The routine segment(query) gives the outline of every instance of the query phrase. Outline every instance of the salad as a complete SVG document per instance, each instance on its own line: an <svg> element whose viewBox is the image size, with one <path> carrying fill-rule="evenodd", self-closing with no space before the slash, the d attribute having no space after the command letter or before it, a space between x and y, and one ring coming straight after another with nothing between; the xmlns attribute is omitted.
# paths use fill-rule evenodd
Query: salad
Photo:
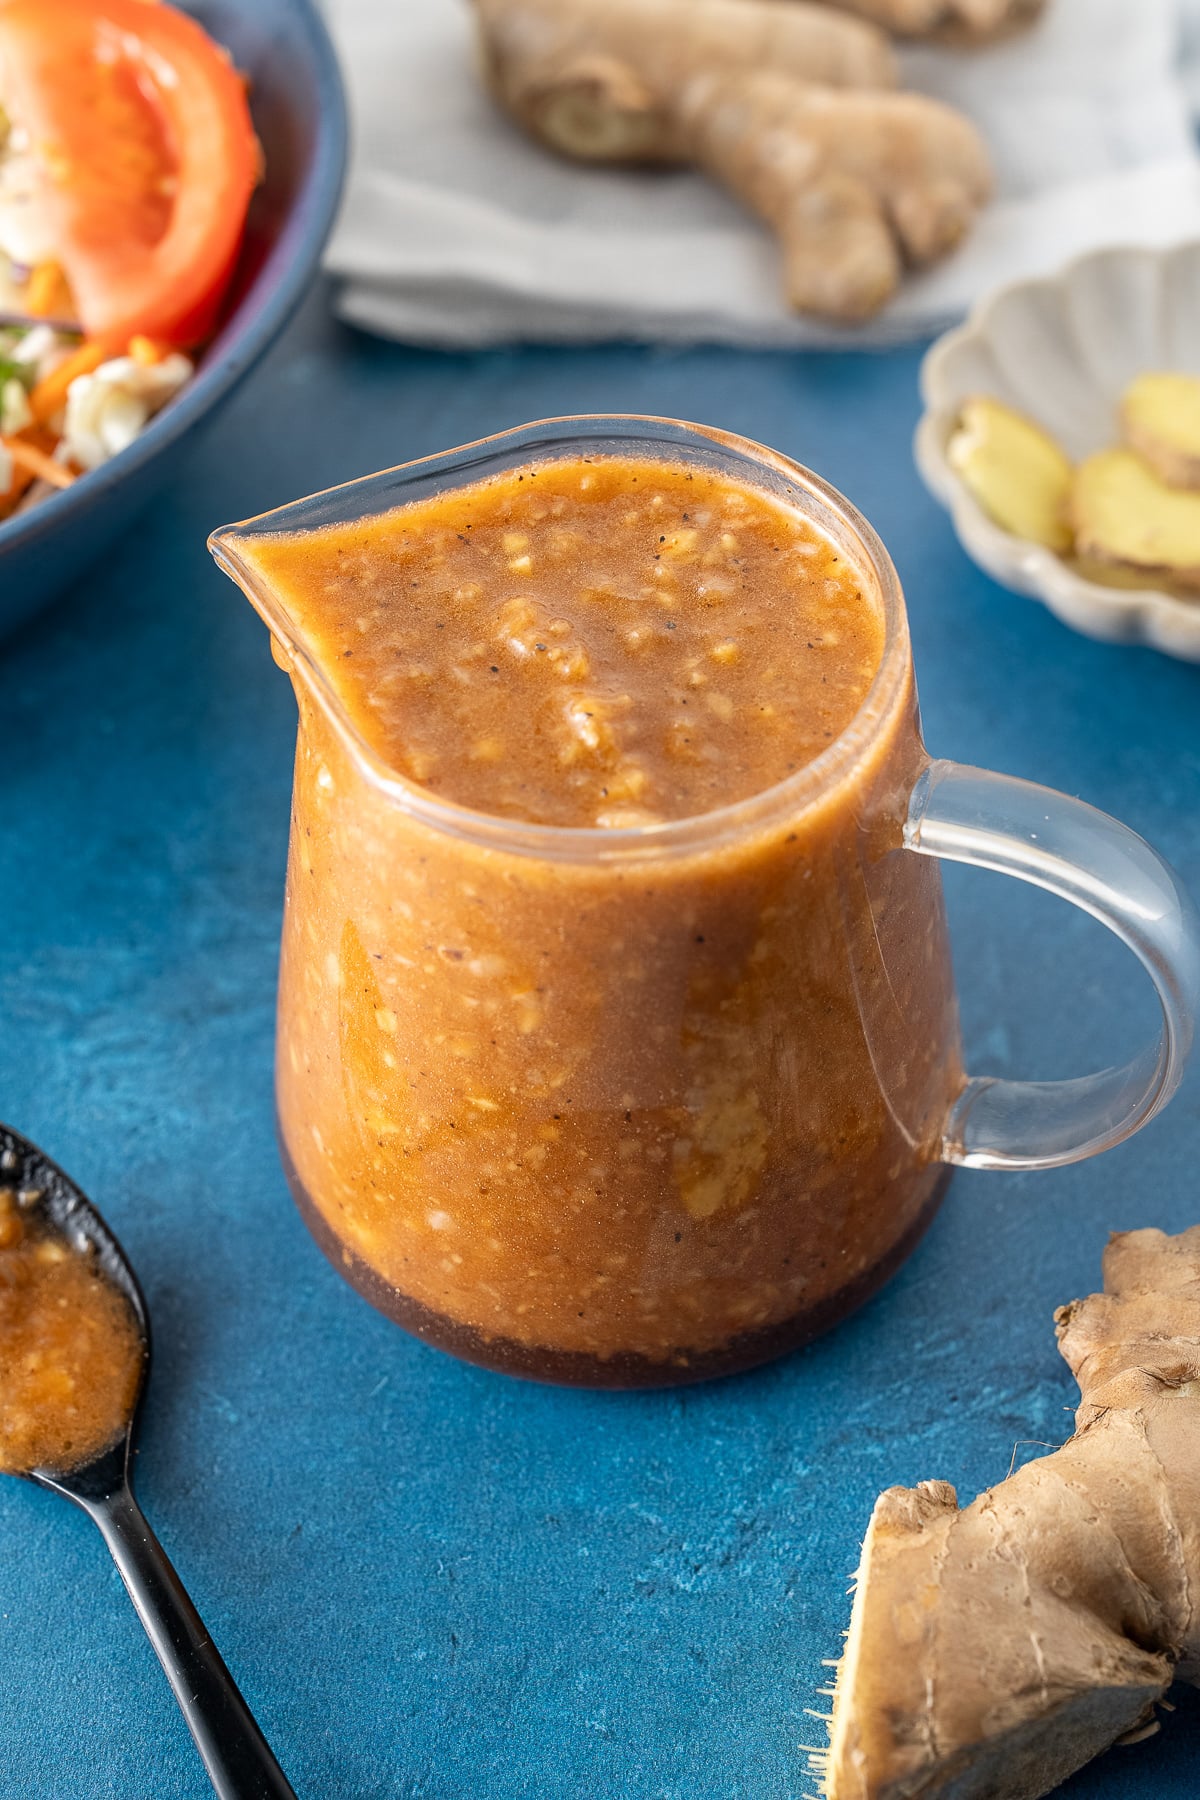
<svg viewBox="0 0 1200 1800"><path fill-rule="evenodd" d="M196 22L163 0L0 0L0 519L36 502L119 453L192 375L197 350L211 334L240 249L250 198L262 170L244 83L227 54Z"/></svg>

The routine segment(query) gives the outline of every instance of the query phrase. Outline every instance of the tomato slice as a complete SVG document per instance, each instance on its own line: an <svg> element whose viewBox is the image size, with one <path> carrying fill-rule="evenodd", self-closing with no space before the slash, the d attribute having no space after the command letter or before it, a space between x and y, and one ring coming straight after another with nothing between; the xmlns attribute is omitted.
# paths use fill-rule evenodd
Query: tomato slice
<svg viewBox="0 0 1200 1800"><path fill-rule="evenodd" d="M27 140L36 167L36 202L47 209L48 232L87 334L121 346L135 333L182 347L194 346L209 333L236 259L258 167L258 150L242 81L227 56L192 18L153 0L0 0L0 104Z"/></svg>

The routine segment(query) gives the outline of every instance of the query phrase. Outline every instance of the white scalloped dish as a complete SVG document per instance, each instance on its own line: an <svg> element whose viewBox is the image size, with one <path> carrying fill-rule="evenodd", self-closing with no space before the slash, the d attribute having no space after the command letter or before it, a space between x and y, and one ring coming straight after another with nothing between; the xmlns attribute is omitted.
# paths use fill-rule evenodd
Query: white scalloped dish
<svg viewBox="0 0 1200 1800"><path fill-rule="evenodd" d="M947 461L946 447L964 401L976 396L991 396L1022 411L1049 431L1074 461L1118 442L1118 398L1133 377L1154 369L1200 375L1200 242L1169 249L1114 248L1083 256L1056 276L1012 285L977 306L966 324L937 340L923 360L921 382L925 410L915 437L915 459L925 483L950 512L959 540L972 559L1008 589L1040 599L1069 626L1094 638L1148 644L1178 658L1200 662L1200 597L1192 601L1153 587L1102 584L1079 573L1067 557L1009 534L986 514Z"/></svg>

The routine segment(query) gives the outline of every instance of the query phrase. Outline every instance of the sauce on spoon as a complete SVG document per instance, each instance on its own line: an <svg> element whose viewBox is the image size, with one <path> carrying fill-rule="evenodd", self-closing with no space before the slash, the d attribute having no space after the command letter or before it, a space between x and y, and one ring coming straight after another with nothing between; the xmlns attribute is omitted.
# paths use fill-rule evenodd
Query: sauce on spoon
<svg viewBox="0 0 1200 1800"><path fill-rule="evenodd" d="M0 1186L0 1472L23 1475L35 1469L63 1472L84 1465L123 1435L135 1402L145 1354L143 1338L128 1300L101 1270L93 1247L58 1230L44 1214L39 1190Z"/></svg>

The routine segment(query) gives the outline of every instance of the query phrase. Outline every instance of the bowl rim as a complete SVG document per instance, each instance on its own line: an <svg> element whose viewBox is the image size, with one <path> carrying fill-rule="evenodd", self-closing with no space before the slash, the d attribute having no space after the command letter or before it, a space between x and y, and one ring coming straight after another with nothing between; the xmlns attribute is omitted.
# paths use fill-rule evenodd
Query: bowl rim
<svg viewBox="0 0 1200 1800"><path fill-rule="evenodd" d="M1017 537L990 517L949 462L945 443L962 398L950 398L943 385L945 364L961 344L986 337L992 314L1015 293L1057 290L1095 265L1134 260L1164 265L1182 254L1200 255L1200 238L1186 238L1164 245L1129 243L1098 246L1072 257L1052 273L1013 279L977 299L965 320L942 333L926 350L920 366L920 395L923 409L914 434L914 457L925 486L948 511L961 545L973 562L1010 591L1041 601L1074 629L1087 631L1080 614L1090 610L1097 628L1092 636L1149 644L1169 654L1200 660L1200 600L1185 599L1149 582L1143 586L1107 585L1087 577L1048 547Z"/></svg>
<svg viewBox="0 0 1200 1800"><path fill-rule="evenodd" d="M225 328L233 327L229 341L212 361L202 359L183 391L152 419L127 449L29 510L0 522L0 554L57 532L77 512L96 503L181 438L236 387L281 332L303 299L334 222L346 175L349 135L347 104L339 62L327 27L313 0L287 0L298 36L308 41L314 75L316 130L309 169L278 235L240 305L253 309L251 318L239 329L236 312Z"/></svg>

